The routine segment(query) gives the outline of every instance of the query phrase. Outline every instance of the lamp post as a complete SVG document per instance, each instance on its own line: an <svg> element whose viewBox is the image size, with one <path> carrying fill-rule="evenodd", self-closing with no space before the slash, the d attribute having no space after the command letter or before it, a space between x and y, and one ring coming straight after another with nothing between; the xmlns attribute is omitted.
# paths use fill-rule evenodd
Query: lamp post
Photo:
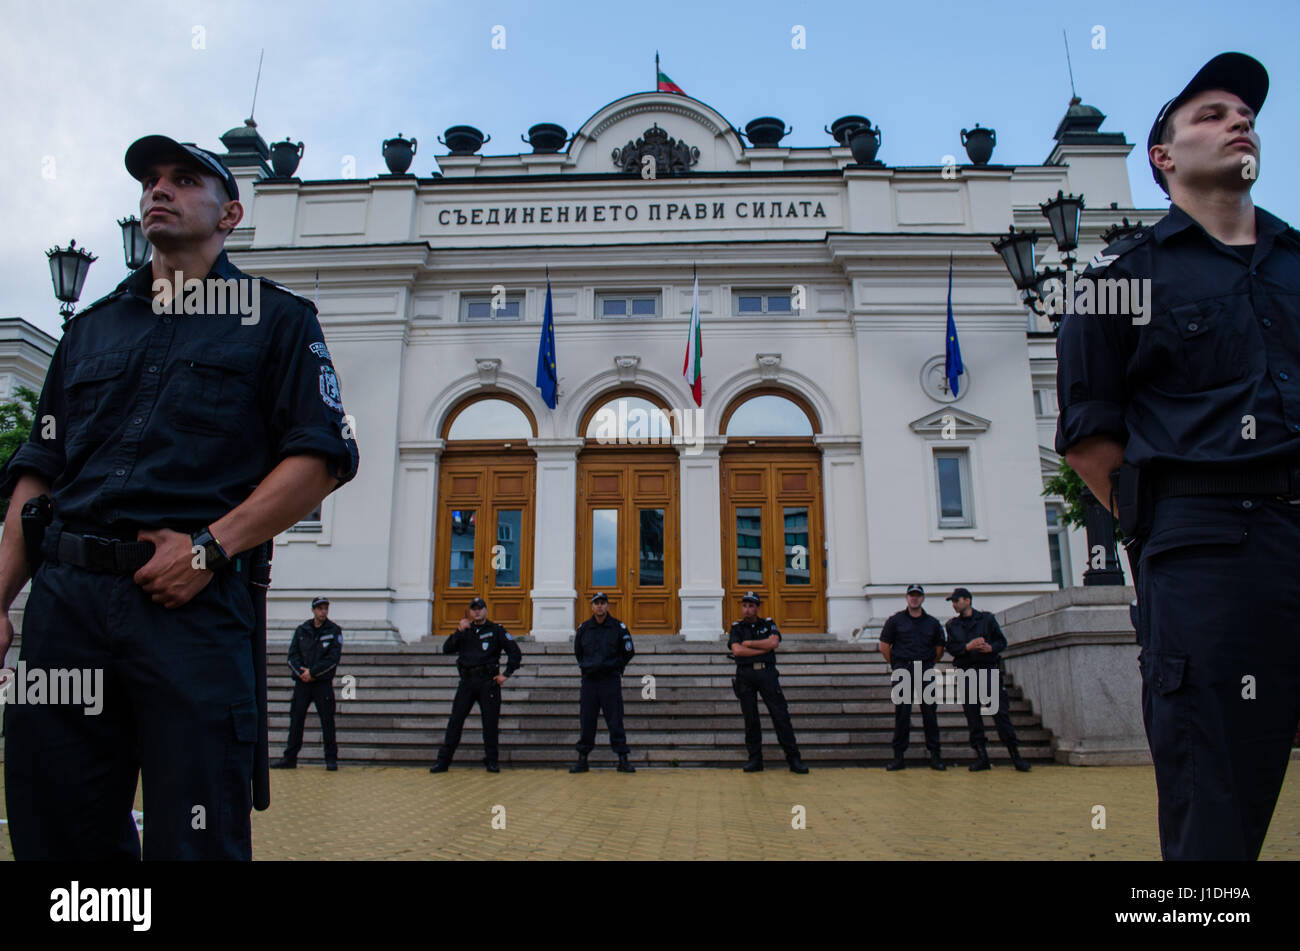
<svg viewBox="0 0 1300 951"><path fill-rule="evenodd" d="M1014 226L992 246L1000 255L1025 304L1036 314L1049 316L1054 332L1059 331L1061 316L1059 309L1043 305L1051 286L1064 287L1068 274L1074 272L1077 261L1073 253L1078 246L1082 212L1085 206L1083 196L1067 195L1059 189L1057 196L1039 206L1051 229L1052 236L1062 256L1063 268L1046 268L1041 272L1036 272L1034 246L1040 236L1037 232L1016 232ZM1085 487L1082 497L1088 552L1088 567L1083 576L1084 586L1125 584L1116 544L1113 514Z"/></svg>
<svg viewBox="0 0 1300 951"><path fill-rule="evenodd" d="M75 304L80 296L90 264L98 258L83 248L76 248L75 240L71 240L67 249L53 248L47 251L55 295L63 305L59 310L64 319L64 328L75 312Z"/></svg>
<svg viewBox="0 0 1300 951"><path fill-rule="evenodd" d="M152 247L143 234L141 222L133 215L123 219L119 219L118 223L122 230L125 261L128 270L135 271L144 265L151 257Z"/></svg>

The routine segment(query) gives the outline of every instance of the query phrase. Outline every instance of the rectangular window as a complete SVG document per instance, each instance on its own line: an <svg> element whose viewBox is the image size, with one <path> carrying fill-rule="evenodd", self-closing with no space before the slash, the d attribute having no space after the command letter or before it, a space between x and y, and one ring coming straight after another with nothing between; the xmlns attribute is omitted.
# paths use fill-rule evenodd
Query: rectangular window
<svg viewBox="0 0 1300 951"><path fill-rule="evenodd" d="M793 312L791 293L787 290L774 291L756 290L733 291L733 313L737 315L780 314L789 314Z"/></svg>
<svg viewBox="0 0 1300 951"><path fill-rule="evenodd" d="M448 587L472 587L474 583L475 538L476 516L475 510L452 510L451 515L450 562Z"/></svg>
<svg viewBox="0 0 1300 951"><path fill-rule="evenodd" d="M1073 581L1069 558L1067 527L1064 520L1064 507L1058 503L1047 503L1046 514L1050 562L1053 582L1060 588L1069 587Z"/></svg>
<svg viewBox="0 0 1300 951"><path fill-rule="evenodd" d="M497 300L494 308L494 298L490 296L479 296L461 295L461 313L460 318L462 322L472 322L502 320L507 321L519 321L522 316L522 295L509 296L503 301Z"/></svg>
<svg viewBox="0 0 1300 951"><path fill-rule="evenodd" d="M1035 412L1038 417L1053 417L1058 414L1058 410L1055 391L1051 389L1034 389L1034 396Z"/></svg>
<svg viewBox="0 0 1300 951"><path fill-rule="evenodd" d="M320 533L322 530L322 508L319 504L310 513L292 527L290 531L294 532L311 533Z"/></svg>
<svg viewBox="0 0 1300 951"><path fill-rule="evenodd" d="M653 293L597 294L596 314L598 318L651 318L661 316L660 295Z"/></svg>
<svg viewBox="0 0 1300 951"><path fill-rule="evenodd" d="M935 474L938 508L938 524L940 528L973 528L973 514L971 502L968 456L966 450L944 450L934 452Z"/></svg>
<svg viewBox="0 0 1300 951"><path fill-rule="evenodd" d="M611 588L617 584L618 551L618 509L593 509L592 514L592 585L598 588Z"/></svg>

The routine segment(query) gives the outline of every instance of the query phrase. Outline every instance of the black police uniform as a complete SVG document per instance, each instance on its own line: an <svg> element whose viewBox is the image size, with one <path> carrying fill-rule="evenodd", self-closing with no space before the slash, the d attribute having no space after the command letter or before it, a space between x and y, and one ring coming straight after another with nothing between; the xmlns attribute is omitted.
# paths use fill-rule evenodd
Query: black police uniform
<svg viewBox="0 0 1300 951"><path fill-rule="evenodd" d="M798 761L800 756L785 696L779 682L775 650L762 655L750 657L735 657L736 675L733 681L733 690L740 702L745 724L745 744L750 762L762 762L762 738L757 698L761 697L769 712L778 741L789 761ZM752 620L744 619L734 622L729 629L728 647L745 641L762 640L774 634L781 641L781 634L771 618L756 618Z"/></svg>
<svg viewBox="0 0 1300 951"><path fill-rule="evenodd" d="M629 753L623 722L623 699L621 689L621 676L635 654L632 638L625 624L607 613L603 622L599 622L593 617L585 620L575 633L574 652L581 671L580 706L580 736L576 749L584 757L594 749L598 712L603 711L608 729L612 752L621 756Z"/></svg>
<svg viewBox="0 0 1300 951"><path fill-rule="evenodd" d="M1015 760L1018 756L1018 741L1010 716L1010 708L1001 661L1001 653L1007 646L1006 639L993 613L973 609L969 618L956 615L946 622L947 649L954 659L954 666L960 670L998 671L998 707L992 718L999 737ZM964 702L963 707L970 733L970 745L982 758L986 755L987 743L980 702ZM966 650L966 644L981 636L989 644L990 652ZM969 698L972 685L966 687Z"/></svg>
<svg viewBox="0 0 1300 951"><path fill-rule="evenodd" d="M103 668L105 705L98 717L59 706L7 705L5 785L10 833L16 859L138 859L141 849L131 812L139 772L148 813L143 852L146 859L251 858L250 785L258 723L250 642L256 618L248 583L224 567L187 604L172 610L158 604L131 578L154 548L135 542L137 528L165 528L193 534L241 504L280 461L290 455L322 455L339 485L353 478L359 461L355 440L346 438L338 383L312 303L264 279L255 317L154 314L150 264L71 320L51 360L30 436L0 474L0 494L10 495L22 471L35 472L51 483L54 519L44 535L44 561L31 582L20 653L28 668ZM208 278L253 280L232 265L223 251Z"/></svg>
<svg viewBox="0 0 1300 951"><path fill-rule="evenodd" d="M920 662L922 675L935 665L935 648L944 646L944 631L938 620L924 611L914 619L905 608L887 619L879 637L880 641L891 645L890 669L906 668L914 679L916 674L915 662ZM901 758L910 743L911 691L908 691L908 702L895 704L895 724L892 744L896 758ZM933 703L921 702L921 710L927 750L935 757L940 754L940 741L937 716L937 706ZM923 691L924 683L913 686Z"/></svg>
<svg viewBox="0 0 1300 951"><path fill-rule="evenodd" d="M502 650L507 654L507 663L504 673L507 678L521 666L522 655L519 646L503 626L486 619L481 623L472 622L467 629L454 631L443 645L443 654L458 654L457 664L460 677L444 739L437 755L438 764L450 764L459 743L464 723L474 704L478 702L482 723L486 763L495 764L498 759L498 727L501 704L500 686L493 680L500 672L499 663Z"/></svg>
<svg viewBox="0 0 1300 951"><path fill-rule="evenodd" d="M328 765L337 762L337 746L335 724L335 696L332 682L341 656L342 632L338 625L326 618L317 627L314 618L304 622L295 630L288 653L288 665L294 683L288 744L283 759L288 764L295 763L302 744L303 733L308 709L314 702L321 721L325 760ZM304 683L297 674L307 668L312 679Z"/></svg>
<svg viewBox="0 0 1300 951"><path fill-rule="evenodd" d="M1123 317L1065 315L1057 343L1060 414L1055 449L1061 453L1088 436L1105 435L1124 444L1124 464L1141 467L1143 490L1121 494L1146 500L1134 529L1141 544L1136 566L1143 715L1156 772L1162 852L1166 859L1256 859L1283 781L1300 708L1300 602L1295 591L1300 534L1300 272L1300 233L1269 213L1256 208L1257 244L1239 249L1223 245L1175 204L1162 220L1107 247L1084 276L1150 279L1153 308L1145 325Z"/></svg>

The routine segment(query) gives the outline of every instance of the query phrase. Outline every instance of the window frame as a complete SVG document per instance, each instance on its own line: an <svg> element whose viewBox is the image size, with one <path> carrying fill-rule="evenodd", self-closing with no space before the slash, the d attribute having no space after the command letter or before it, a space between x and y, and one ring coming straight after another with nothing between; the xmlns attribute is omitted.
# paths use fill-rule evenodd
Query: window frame
<svg viewBox="0 0 1300 951"><path fill-rule="evenodd" d="M594 318L598 320L626 321L631 320L655 320L662 319L664 315L662 289L642 291L597 291L595 295ZM604 310L605 301L622 300L627 304L627 313L620 315L605 315ZM652 299L656 311L652 314L636 314L632 312L634 300Z"/></svg>
<svg viewBox="0 0 1300 951"><path fill-rule="evenodd" d="M459 306L459 323L480 324L499 322L503 323L507 322L514 323L523 322L525 318L525 296L522 292L506 295L506 305L518 303L519 312L517 316L498 316L494 315L485 318L468 316L470 304L487 303L491 311L492 294L478 294L461 292Z"/></svg>
<svg viewBox="0 0 1300 951"><path fill-rule="evenodd" d="M796 316L800 313L794 306L794 294L788 289L778 289L770 287L762 288L748 288L738 289L732 286L731 291L732 305L731 316L740 317L771 316L779 317L790 316ZM758 311L741 311L740 306L740 298L758 296L762 298L762 309ZM772 311L769 306L769 299L773 296L782 296L788 298L790 302L789 309L782 311Z"/></svg>

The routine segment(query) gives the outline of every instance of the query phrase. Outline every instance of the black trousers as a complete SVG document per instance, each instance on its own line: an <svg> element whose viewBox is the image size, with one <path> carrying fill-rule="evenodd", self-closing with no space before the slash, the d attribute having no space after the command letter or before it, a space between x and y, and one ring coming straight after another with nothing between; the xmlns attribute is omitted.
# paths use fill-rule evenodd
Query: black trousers
<svg viewBox="0 0 1300 951"><path fill-rule="evenodd" d="M580 692L580 738L576 747L579 754L588 754L594 749L598 713L603 711L609 734L611 748L616 755L628 754L629 750L626 740L623 718L624 709L621 688L621 673L615 672L606 675L582 678Z"/></svg>
<svg viewBox="0 0 1300 951"><path fill-rule="evenodd" d="M321 722L325 759L327 763L337 762L337 748L335 724L335 695L331 678L307 683L296 681L291 702L291 716L288 742L284 755L285 759L295 762L301 749L306 718L309 707L314 703Z"/></svg>
<svg viewBox="0 0 1300 951"><path fill-rule="evenodd" d="M910 744L910 725L912 706L911 700L912 692L906 692L907 702L895 704L895 720L892 744L896 756L902 756ZM941 751L937 717L937 708L936 704L921 702L921 709L926 749L933 754L937 754ZM892 658L891 669L905 668L914 677L916 660ZM936 665L932 658L920 661L922 674ZM920 690L924 690L924 684L914 685Z"/></svg>
<svg viewBox="0 0 1300 951"><path fill-rule="evenodd" d="M1010 749L1018 745L1017 737L1010 716L1010 704L1005 685L1004 671L999 667L978 669L978 676L982 678L990 676L991 671L998 671L998 700L997 712L992 715L996 731L1002 743ZM977 750L986 749L987 741L980 704L976 702L962 704L969 730L971 747Z"/></svg>
<svg viewBox="0 0 1300 951"><path fill-rule="evenodd" d="M16 702L16 693L6 705L5 791L9 832L15 859L72 861L152 859L251 859L251 779L257 724L251 644L255 608L246 583L222 571L185 606L169 610L156 603L127 575L97 574L72 566L47 562L37 570L26 607L20 661L27 671L79 671L102 680L94 714L85 704ZM131 814L139 776L143 778L143 848Z"/></svg>
<svg viewBox="0 0 1300 951"><path fill-rule="evenodd" d="M498 758L498 731L501 702L500 686L494 681L494 675L484 673L461 678L453 702L452 709L442 745L436 757L441 762L450 763L460 742L464 723L474 704L478 704L482 722L485 759L489 762L496 762Z"/></svg>
<svg viewBox="0 0 1300 951"><path fill-rule="evenodd" d="M777 670L773 666L759 671L751 667L738 665L732 688L740 702L745 724L745 743L749 759L762 760L762 738L758 702L760 696L769 712L779 743L788 759L800 756L788 709L788 704L779 683Z"/></svg>
<svg viewBox="0 0 1300 951"><path fill-rule="evenodd" d="M1138 570L1138 619L1143 717L1156 773L1161 848L1164 859L1255 860L1259 855L1285 775L1300 709L1300 507L1262 497L1229 499L1170 497L1156 503L1151 532L1144 544Z"/></svg>

